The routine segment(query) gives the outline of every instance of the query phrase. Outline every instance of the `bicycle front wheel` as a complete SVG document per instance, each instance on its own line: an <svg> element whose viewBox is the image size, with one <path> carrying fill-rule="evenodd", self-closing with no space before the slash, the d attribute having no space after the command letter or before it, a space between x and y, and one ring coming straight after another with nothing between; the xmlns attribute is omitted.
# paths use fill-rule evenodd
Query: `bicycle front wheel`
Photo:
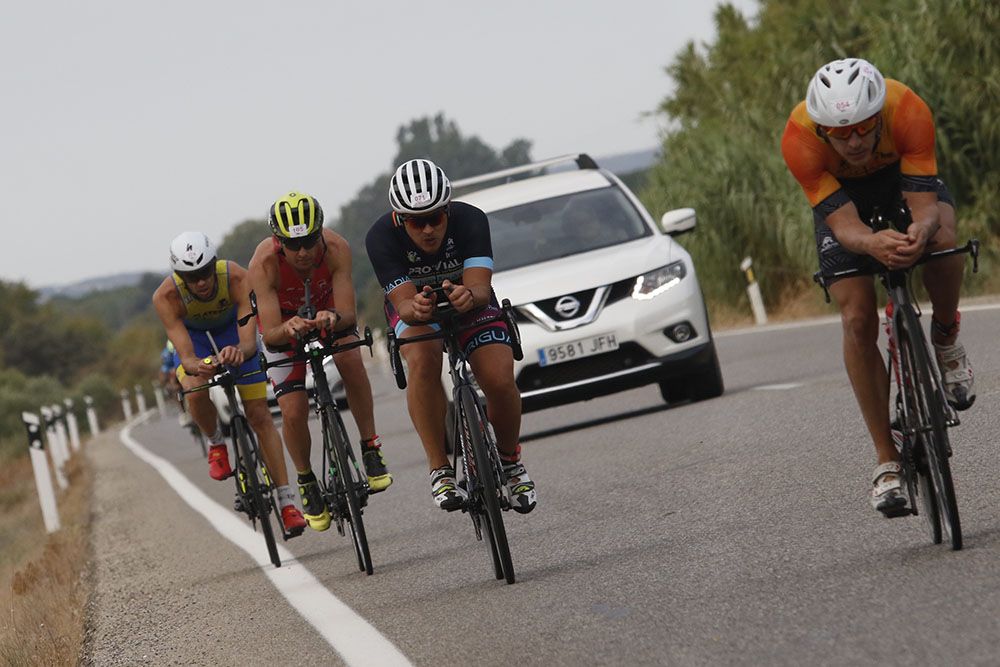
<svg viewBox="0 0 1000 667"><path fill-rule="evenodd" d="M246 486L245 496L252 504L251 511L254 520L259 521L265 540L270 560L275 567L280 567L281 563L272 527L270 522L271 500L268 489L262 482L258 472L259 450L255 441L246 424L241 417L234 417L232 422L233 436L239 451L241 461L238 467L238 474L243 475Z"/></svg>
<svg viewBox="0 0 1000 667"><path fill-rule="evenodd" d="M492 554L499 560L502 574L509 585L515 582L515 575L500 506L500 481L496 464L497 459L491 456L490 448L496 449L490 438L483 414L473 390L466 386L460 392L461 406L469 440L476 477L475 490L478 494L483 506L483 514L488 532Z"/></svg>
<svg viewBox="0 0 1000 667"><path fill-rule="evenodd" d="M927 476L930 480L928 499L933 495L940 519L941 528L948 537L952 550L962 549L962 534L956 496L949 461L949 447L943 395L929 355L926 340L915 313L911 306L900 309L900 329L898 336L901 356L907 368L904 392L907 396L911 425L926 463ZM932 528L932 539L936 535Z"/></svg>
<svg viewBox="0 0 1000 667"><path fill-rule="evenodd" d="M335 461L338 473L336 480L337 487L335 495L339 504L342 500L348 507L347 517L351 532L359 569L369 575L373 574L373 566L362 515L361 504L361 496L363 485L360 479L360 472L354 464L348 450L350 444L344 424L338 411L331 407L324 407L323 412L323 424L326 435L325 441L330 453L330 460Z"/></svg>

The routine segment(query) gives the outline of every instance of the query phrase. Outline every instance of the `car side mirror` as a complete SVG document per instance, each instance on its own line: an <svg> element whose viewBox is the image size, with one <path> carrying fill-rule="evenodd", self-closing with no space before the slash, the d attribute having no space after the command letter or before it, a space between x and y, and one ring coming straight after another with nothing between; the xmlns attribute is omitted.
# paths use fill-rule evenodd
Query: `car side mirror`
<svg viewBox="0 0 1000 667"><path fill-rule="evenodd" d="M693 230L696 225L696 214L694 208L682 208L670 211L664 214L661 219L661 225L664 233L672 236L676 236Z"/></svg>

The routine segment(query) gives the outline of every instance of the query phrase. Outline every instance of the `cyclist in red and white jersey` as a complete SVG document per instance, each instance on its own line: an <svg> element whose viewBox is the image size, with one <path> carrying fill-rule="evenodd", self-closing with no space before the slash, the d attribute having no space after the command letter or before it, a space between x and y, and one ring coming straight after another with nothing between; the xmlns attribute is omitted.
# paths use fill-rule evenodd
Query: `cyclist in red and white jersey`
<svg viewBox="0 0 1000 667"><path fill-rule="evenodd" d="M295 354L294 345L298 337L316 329L322 329L345 342L357 340L355 294L351 277L351 251L345 239L323 225L323 212L318 202L310 195L293 192L278 199L271 207L269 217L272 236L259 244L249 265L250 282L256 297L261 338L268 361L277 361ZM282 413L284 442L297 469L304 516L312 529L322 531L329 528L331 519L310 464L311 439L307 423L310 410L305 384L306 364L302 361L293 365L271 368L267 371ZM386 466L381 449L381 441L376 432L371 388L359 347L334 355L333 359L344 382L348 403L362 439L362 458L371 491L376 493L387 489L393 480ZM304 319L297 314L305 299L305 280L309 280L311 301L316 310L316 319Z"/></svg>

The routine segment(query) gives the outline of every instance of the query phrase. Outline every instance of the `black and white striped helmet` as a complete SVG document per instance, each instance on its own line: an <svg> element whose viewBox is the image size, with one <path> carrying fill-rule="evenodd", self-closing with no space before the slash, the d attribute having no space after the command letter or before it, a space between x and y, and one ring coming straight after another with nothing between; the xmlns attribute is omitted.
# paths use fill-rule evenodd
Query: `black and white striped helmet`
<svg viewBox="0 0 1000 667"><path fill-rule="evenodd" d="M428 159L412 159L400 165L391 179L389 190L389 199L393 210L397 213L407 215L423 215L444 207L450 202L452 190L450 182L442 170Z"/></svg>

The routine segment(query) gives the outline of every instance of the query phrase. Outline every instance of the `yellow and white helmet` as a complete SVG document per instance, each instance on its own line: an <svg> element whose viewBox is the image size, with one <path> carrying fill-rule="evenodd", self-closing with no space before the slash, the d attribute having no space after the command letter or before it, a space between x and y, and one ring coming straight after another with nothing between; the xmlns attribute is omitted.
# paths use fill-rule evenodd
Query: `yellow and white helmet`
<svg viewBox="0 0 1000 667"><path fill-rule="evenodd" d="M296 192L291 192L274 202L270 209L268 221L274 235L280 238L300 238L308 236L319 231L323 224L323 211L317 200L308 194Z"/></svg>

